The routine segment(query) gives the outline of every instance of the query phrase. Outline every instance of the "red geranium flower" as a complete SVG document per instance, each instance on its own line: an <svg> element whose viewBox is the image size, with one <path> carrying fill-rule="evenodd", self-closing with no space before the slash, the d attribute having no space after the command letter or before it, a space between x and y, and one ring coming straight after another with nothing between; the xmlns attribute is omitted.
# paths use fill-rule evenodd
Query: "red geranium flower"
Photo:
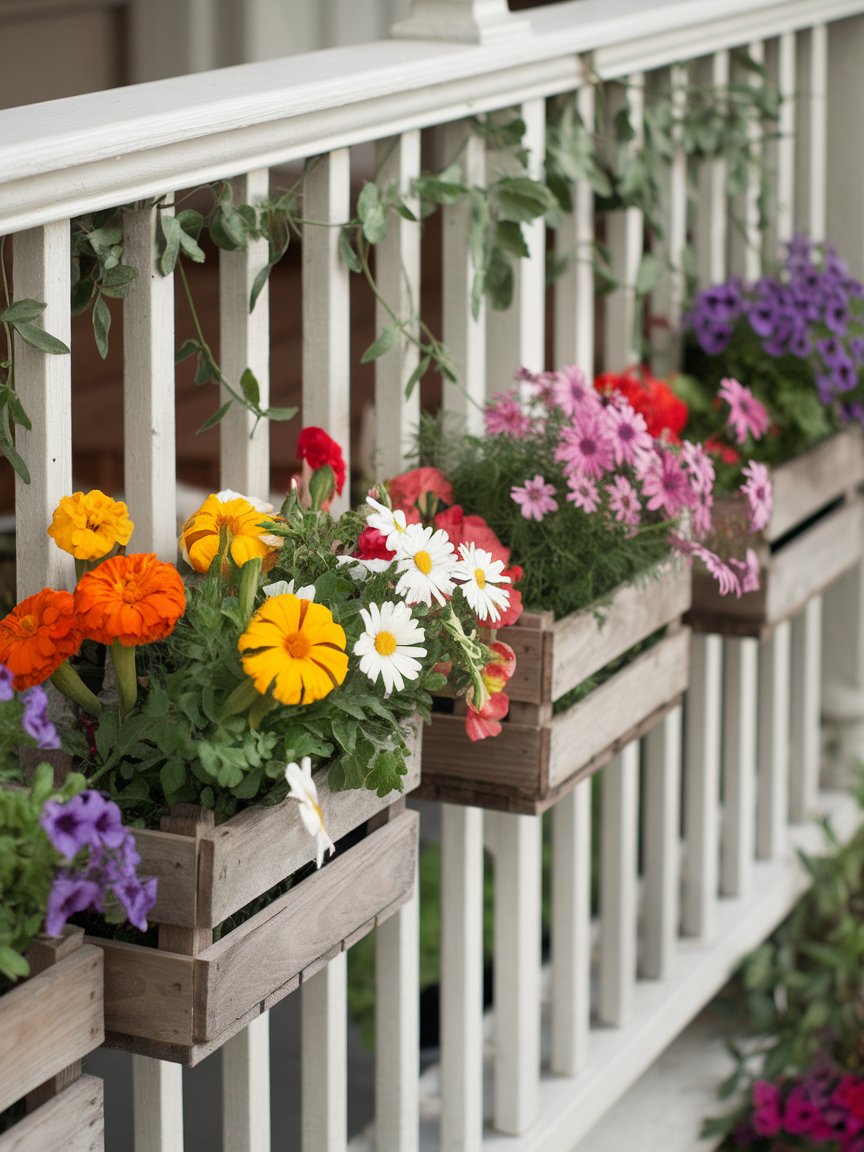
<svg viewBox="0 0 864 1152"><path fill-rule="evenodd" d="M439 501L446 506L453 502L453 493L451 484L438 469L431 467L420 467L408 471L391 480L389 486L391 501L394 509L400 509L407 513L416 507L424 517L430 517Z"/></svg>
<svg viewBox="0 0 864 1152"><path fill-rule="evenodd" d="M310 426L303 429L298 437L297 450L298 458L307 462L313 471L327 465L333 469L337 493L341 495L345 482L346 470L341 448L321 427Z"/></svg>
<svg viewBox="0 0 864 1152"><path fill-rule="evenodd" d="M503 729L500 720L509 712L509 699L506 693L502 691L489 696L488 700L482 709L476 709L468 704L465 720L466 733L472 742L499 735Z"/></svg>
<svg viewBox="0 0 864 1152"><path fill-rule="evenodd" d="M684 401L665 383L651 376L645 368L634 367L621 374L605 373L597 377L595 384L598 391L606 393L613 391L622 394L634 410L644 416L648 432L653 438L659 438L665 431L670 442L678 443L689 418L689 411Z"/></svg>
<svg viewBox="0 0 864 1152"><path fill-rule="evenodd" d="M392 560L396 554L386 546L386 536L377 529L371 526L364 529L358 537L357 546L353 554L356 558L365 559L381 559Z"/></svg>

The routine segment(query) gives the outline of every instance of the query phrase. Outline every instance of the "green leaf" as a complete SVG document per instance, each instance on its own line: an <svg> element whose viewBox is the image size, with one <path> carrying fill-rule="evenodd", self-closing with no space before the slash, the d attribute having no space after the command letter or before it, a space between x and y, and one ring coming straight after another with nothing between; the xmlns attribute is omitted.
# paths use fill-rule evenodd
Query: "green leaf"
<svg viewBox="0 0 864 1152"><path fill-rule="evenodd" d="M180 246L187 256L196 263L203 263L206 255L197 242L203 223L202 214L192 209L187 209L176 215L176 221L180 227L179 240Z"/></svg>
<svg viewBox="0 0 864 1152"><path fill-rule="evenodd" d="M138 270L130 266L118 265L105 271L100 284L103 293L109 296L122 298L127 295L129 286L138 276Z"/></svg>
<svg viewBox="0 0 864 1152"><path fill-rule="evenodd" d="M101 358L106 359L109 349L109 334L111 323L111 313L100 291L96 298L92 315L93 330L97 349Z"/></svg>
<svg viewBox="0 0 864 1152"><path fill-rule="evenodd" d="M622 143L628 143L635 139L635 130L630 119L630 109L628 105L620 109L616 114L613 121L615 133L617 140Z"/></svg>
<svg viewBox="0 0 864 1152"><path fill-rule="evenodd" d="M542 216L554 206L554 199L546 186L527 177L504 177L494 183L489 190L497 209L498 216L502 219L518 222L526 222Z"/></svg>
<svg viewBox="0 0 864 1152"><path fill-rule="evenodd" d="M202 433L217 425L225 417L234 400L227 400L221 407L208 417L196 431L196 435Z"/></svg>
<svg viewBox="0 0 864 1152"><path fill-rule="evenodd" d="M23 322L27 323L39 318L48 306L33 299L25 298L14 302L4 311L0 313L0 321L11 323Z"/></svg>
<svg viewBox="0 0 864 1152"><path fill-rule="evenodd" d="M178 791L186 784L187 774L185 766L182 762L176 759L170 759L160 769L160 781L163 791L167 797Z"/></svg>
<svg viewBox="0 0 864 1152"><path fill-rule="evenodd" d="M637 294L644 295L653 290L659 280L662 269L661 263L653 253L645 252L641 258L637 273L635 286Z"/></svg>
<svg viewBox="0 0 864 1152"><path fill-rule="evenodd" d="M8 945L2 944L0 948L0 972L8 979L12 981L26 977L30 974L30 967L25 957Z"/></svg>
<svg viewBox="0 0 864 1152"><path fill-rule="evenodd" d="M200 352L200 344L194 340L188 338L175 353L175 364L178 364L192 357Z"/></svg>
<svg viewBox="0 0 864 1152"><path fill-rule="evenodd" d="M387 217L385 208L381 201L379 189L375 183L367 182L362 188L358 198L357 211L363 234L368 243L374 245L385 237L387 229Z"/></svg>
<svg viewBox="0 0 864 1152"><path fill-rule="evenodd" d="M273 407L266 409L264 414L268 420L279 422L291 420L296 416L299 408L295 407Z"/></svg>
<svg viewBox="0 0 864 1152"><path fill-rule="evenodd" d="M514 275L512 266L509 259L500 249L496 248L492 252L485 276L485 292L493 309L501 311L506 310L512 303L514 287Z"/></svg>
<svg viewBox="0 0 864 1152"><path fill-rule="evenodd" d="M257 301L269 277L271 271L272 265L268 263L257 273L250 292L249 313L253 312Z"/></svg>
<svg viewBox="0 0 864 1152"><path fill-rule="evenodd" d="M257 379L252 371L247 367L241 376L240 385L244 398L253 406L257 408L260 401L260 388Z"/></svg>
<svg viewBox="0 0 864 1152"><path fill-rule="evenodd" d="M159 212L159 243L160 255L158 264L161 275L168 276L173 273L180 253L181 238L183 231L176 217L166 212Z"/></svg>
<svg viewBox="0 0 864 1152"><path fill-rule="evenodd" d="M376 360L390 350L394 345L400 330L399 325L394 322L384 327L374 342L366 349L361 358L363 364Z"/></svg>
<svg viewBox="0 0 864 1152"><path fill-rule="evenodd" d="M339 238L339 252L341 260L352 273L362 273L362 266L360 260L355 251L352 244L352 237L353 231L349 225L345 225L340 231Z"/></svg>
<svg viewBox="0 0 864 1152"><path fill-rule="evenodd" d="M527 258L530 254L528 247L519 224L513 221L501 221L496 225L494 244L508 254L518 258Z"/></svg>
<svg viewBox="0 0 864 1152"><path fill-rule="evenodd" d="M406 383L405 390L405 397L408 398L412 395L414 389L429 369L431 362L431 356L425 355L420 361L414 370Z"/></svg>
<svg viewBox="0 0 864 1152"><path fill-rule="evenodd" d="M357 735L357 723L338 715L334 715L331 724L334 738L345 752L352 753L356 747Z"/></svg>
<svg viewBox="0 0 864 1152"><path fill-rule="evenodd" d="M203 349L199 349L198 359L194 381L197 385L207 383L217 378L213 365L209 357Z"/></svg>
<svg viewBox="0 0 864 1152"><path fill-rule="evenodd" d="M12 326L24 342L42 352L53 355L69 354L70 350L67 345L41 328L26 322L13 321Z"/></svg>
<svg viewBox="0 0 864 1152"><path fill-rule="evenodd" d="M71 309L72 316L78 315L89 307L95 289L95 285L92 279L91 278L80 279L72 286L70 299Z"/></svg>

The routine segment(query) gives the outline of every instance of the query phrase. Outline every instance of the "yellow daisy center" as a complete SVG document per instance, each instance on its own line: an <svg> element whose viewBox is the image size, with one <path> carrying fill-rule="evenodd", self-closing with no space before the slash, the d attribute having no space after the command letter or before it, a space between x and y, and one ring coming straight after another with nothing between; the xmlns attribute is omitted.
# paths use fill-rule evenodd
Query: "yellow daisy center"
<svg viewBox="0 0 864 1152"><path fill-rule="evenodd" d="M307 658L311 648L311 644L309 638L301 631L285 636L284 645L285 650L293 659L302 660Z"/></svg>
<svg viewBox="0 0 864 1152"><path fill-rule="evenodd" d="M474 573L474 578L477 585L480 590L484 589L486 585L486 579L484 570L480 568L475 568Z"/></svg>
<svg viewBox="0 0 864 1152"><path fill-rule="evenodd" d="M428 574L432 568L432 559L430 555L427 551L421 550L414 555L414 561L417 568L424 574Z"/></svg>
<svg viewBox="0 0 864 1152"><path fill-rule="evenodd" d="M381 631L376 636L374 643L375 648L378 653L383 656L389 656L393 654L397 647L397 642L392 633L385 631Z"/></svg>

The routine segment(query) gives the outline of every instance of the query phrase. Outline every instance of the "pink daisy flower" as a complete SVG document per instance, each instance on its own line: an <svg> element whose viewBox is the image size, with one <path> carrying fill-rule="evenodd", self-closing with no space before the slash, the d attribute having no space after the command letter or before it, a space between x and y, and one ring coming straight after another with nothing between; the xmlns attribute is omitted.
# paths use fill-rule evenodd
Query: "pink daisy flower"
<svg viewBox="0 0 864 1152"><path fill-rule="evenodd" d="M760 584L759 576L760 566L758 558L755 552L752 548L746 551L746 559L742 561L731 557L728 564L739 574L742 593L746 593L759 590Z"/></svg>
<svg viewBox="0 0 864 1152"><path fill-rule="evenodd" d="M691 479L691 485L694 491L699 494L710 494L714 484L716 474L713 462L705 451L701 444L688 441L684 441L682 446L684 463Z"/></svg>
<svg viewBox="0 0 864 1152"><path fill-rule="evenodd" d="M567 479L570 490L566 499L589 514L595 512L599 506L599 495L596 483L588 478L575 476L571 476Z"/></svg>
<svg viewBox="0 0 864 1152"><path fill-rule="evenodd" d="M578 411L586 406L599 406L599 398L593 387L587 380L582 370L575 366L569 366L561 369L554 374L555 384L555 396L557 404L568 416L573 417Z"/></svg>
<svg viewBox="0 0 864 1152"><path fill-rule="evenodd" d="M531 431L531 421L523 411L518 399L510 391L497 394L487 405L483 415L488 436L505 435L515 439L523 439Z"/></svg>
<svg viewBox="0 0 864 1152"><path fill-rule="evenodd" d="M599 479L614 464L614 443L607 427L603 407L598 403L596 409L584 408L573 416L571 427L562 430L560 442L555 454L555 459L564 462L566 472L575 476Z"/></svg>
<svg viewBox="0 0 864 1152"><path fill-rule="evenodd" d="M635 411L629 403L619 394L613 394L612 402L604 409L606 423L612 437L615 463L619 465L633 465L638 455L652 451L653 441L647 430L647 425L643 416Z"/></svg>
<svg viewBox="0 0 864 1152"><path fill-rule="evenodd" d="M717 582L720 595L726 595L733 593L740 598L741 592L741 586L738 575L730 566L723 562L719 556L703 545L692 541L688 541L674 534L671 538L671 543L679 552L702 561L709 573Z"/></svg>
<svg viewBox="0 0 864 1152"><path fill-rule="evenodd" d="M616 520L629 526L634 527L639 524L641 516L641 508L638 495L635 489L627 478L622 476L617 476L611 484L606 485L605 489L609 496L609 506Z"/></svg>
<svg viewBox="0 0 864 1152"><path fill-rule="evenodd" d="M702 538L710 534L713 526L713 497L710 491L702 493L697 493L695 501L692 507L693 519L693 529L696 536Z"/></svg>
<svg viewBox="0 0 864 1152"><path fill-rule="evenodd" d="M751 530L755 532L762 531L769 523L773 506L773 486L769 476L767 467L761 463L752 460L742 470L742 474L748 479L739 489L747 498L749 510L749 519Z"/></svg>
<svg viewBox="0 0 864 1152"><path fill-rule="evenodd" d="M524 486L514 486L511 490L511 498L520 506L523 517L536 520L540 523L548 512L558 511L558 504L554 497L556 491L554 485L545 482L543 476L538 474L531 480L526 480Z"/></svg>
<svg viewBox="0 0 864 1152"><path fill-rule="evenodd" d="M535 391L535 399L547 409L552 409L558 406L559 384L555 373L544 372L534 376L530 381Z"/></svg>
<svg viewBox="0 0 864 1152"><path fill-rule="evenodd" d="M647 498L649 510L663 510L670 518L674 518L683 508L692 506L694 501L687 474L678 457L668 451L660 450L656 455L641 477L643 494Z"/></svg>
<svg viewBox="0 0 864 1152"><path fill-rule="evenodd" d="M733 378L724 378L721 382L718 391L718 396L729 404L731 410L727 421L733 430L738 444L743 444L750 433L757 440L764 434L768 426L768 417L766 409L750 390Z"/></svg>

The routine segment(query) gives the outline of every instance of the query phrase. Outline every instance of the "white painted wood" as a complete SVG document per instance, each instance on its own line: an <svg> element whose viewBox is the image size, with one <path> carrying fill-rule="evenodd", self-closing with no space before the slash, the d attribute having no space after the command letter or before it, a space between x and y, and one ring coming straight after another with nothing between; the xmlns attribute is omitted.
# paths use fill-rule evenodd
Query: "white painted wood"
<svg viewBox="0 0 864 1152"><path fill-rule="evenodd" d="M556 366L579 365L587 378L593 378L594 370L595 302L594 287L594 255L595 232L593 191L588 181L580 181L572 187L573 212L564 217L555 234L555 253L557 259L567 261L566 269L556 281L554 289L554 361ZM594 124L594 87L585 83L576 94L576 107L582 122L591 131Z"/></svg>
<svg viewBox="0 0 864 1152"><path fill-rule="evenodd" d="M679 883L681 854L679 844L681 773L681 736L682 710L677 706L645 736L644 744L643 854L644 858L644 893L642 949L639 964L640 976L657 980L667 975L672 963L679 922Z"/></svg>
<svg viewBox="0 0 864 1152"><path fill-rule="evenodd" d="M651 330L652 368L657 375L663 376L678 368L680 361L680 321L684 303L685 283L683 256L687 241L687 161L680 124L676 131L675 153L670 165L661 164L659 177L665 220L665 236L654 236L653 251L662 264L662 274L651 296L651 313L664 321ZM671 87L671 102L676 122L683 115L688 79L687 65L678 65L661 74L660 85Z"/></svg>
<svg viewBox="0 0 864 1152"><path fill-rule="evenodd" d="M747 896L752 882L755 847L756 762L757 640L730 638L724 640L723 663L723 710L722 769L724 809L722 830L721 891L724 896Z"/></svg>
<svg viewBox="0 0 864 1152"><path fill-rule="evenodd" d="M347 952L342 952L302 985L301 992L302 1045L301 1072L302 1116L302 1152L344 1152L347 1142Z"/></svg>
<svg viewBox="0 0 864 1152"><path fill-rule="evenodd" d="M480 1147L483 1124L483 1040L482 1017L483 946L482 935L483 903L483 813L480 809L443 804L441 808L442 838L441 940L441 1148L447 1152L473 1152Z"/></svg>
<svg viewBox="0 0 864 1152"><path fill-rule="evenodd" d="M640 361L641 332L637 330L637 315L641 317L641 309L637 309L635 285L643 250L644 234L644 218L635 207L607 214L607 238L612 272L621 285L605 298L605 314L603 348L605 369L618 372ZM644 74L635 73L624 79L624 86L611 92L609 98L609 124L621 108L629 105L631 125L635 135L628 148L634 153L643 147Z"/></svg>
<svg viewBox="0 0 864 1152"><path fill-rule="evenodd" d="M854 203L864 187L864 159L856 148L849 148L850 133L855 133L860 124L855 112L862 88L861 69L855 65L864 50L864 17L829 26L828 41L827 101L826 214L826 239L835 245L849 263L850 271L859 278L864 270L864 222Z"/></svg>
<svg viewBox="0 0 864 1152"><path fill-rule="evenodd" d="M303 228L303 426L321 426L340 444L350 477L350 320L348 270L338 255L339 225L349 219L350 173L349 151L342 149L309 160L305 174L303 207L305 219L316 222ZM333 504L333 510L338 513L348 507L347 481L346 488Z"/></svg>
<svg viewBox="0 0 864 1152"><path fill-rule="evenodd" d="M419 1017L419 902L416 895L376 930L376 1145L378 1152L417 1152L419 1136L418 1085Z"/></svg>
<svg viewBox="0 0 864 1152"><path fill-rule="evenodd" d="M791 716L789 816L794 823L809 819L815 808L819 782L820 738L820 689L822 622L822 597L816 596L808 604L804 610L791 621Z"/></svg>
<svg viewBox="0 0 864 1152"><path fill-rule="evenodd" d="M214 0L128 0L129 30L127 40L129 55L129 71L134 84L211 69L216 66L216 16ZM170 24L171 34L167 37L163 31Z"/></svg>
<svg viewBox="0 0 864 1152"><path fill-rule="evenodd" d="M600 905L599 1020L603 1023L621 1027L631 1015L636 972L638 807L639 799L639 742L634 740L612 759L602 772L601 854L600 861Z"/></svg>
<svg viewBox="0 0 864 1152"><path fill-rule="evenodd" d="M227 1041L222 1050L223 1094L223 1145L234 1152L270 1152L270 1075L269 1012L265 1012L239 1033Z"/></svg>
<svg viewBox="0 0 864 1152"><path fill-rule="evenodd" d="M137 1055L132 1055L134 1136L134 1152L184 1152L183 1122L182 1066Z"/></svg>
<svg viewBox="0 0 864 1152"><path fill-rule="evenodd" d="M387 478L395 475L404 467L406 453L410 450L420 413L421 384L416 385L410 398L405 397L405 387L420 360L417 345L404 337L375 362L375 457L376 475ZM376 306L376 327L378 332L393 319L383 301L400 320L420 316L420 233L416 224L392 213L388 226L388 233L376 247L375 270L381 297ZM411 181L420 174L420 133L413 131L396 138L388 138L377 145L378 167L377 183L382 187L397 184L409 208L416 213L418 199L410 194ZM417 336L416 322L410 329Z"/></svg>
<svg viewBox="0 0 864 1152"><path fill-rule="evenodd" d="M591 950L591 780L586 778L552 807L552 847L551 1008L550 1021L551 1043L550 1068L553 1073L572 1076L586 1066L589 1047Z"/></svg>
<svg viewBox="0 0 864 1152"><path fill-rule="evenodd" d="M733 223L730 228L730 265L732 272L750 281L757 279L761 272L762 258L761 248L762 242L759 226L759 174L751 167L744 195L735 198L730 208L733 216ZM762 150L761 131L759 125L751 121L748 130L748 137L754 156L759 156ZM757 63L764 63L764 44L760 41L754 41L747 46L750 57ZM743 73L733 79L743 83L757 83L753 73Z"/></svg>
<svg viewBox="0 0 864 1152"><path fill-rule="evenodd" d="M21 402L33 425L31 430L20 427L15 430L16 449L29 468L30 485L15 477L17 588L19 600L49 586L59 589L74 587L73 558L50 544L45 534L60 498L72 492L71 427L71 356L49 355L28 346L17 335L13 336L15 364L15 384ZM14 240L12 267L15 299L34 299L47 305L38 324L69 346L71 328L69 290L70 244L67 220L18 235Z"/></svg>
<svg viewBox="0 0 864 1152"><path fill-rule="evenodd" d="M507 0L413 0L410 14L394 26L392 31L394 36L463 41L486 44L509 40L526 32L527 22L512 15L508 8Z"/></svg>
<svg viewBox="0 0 864 1152"><path fill-rule="evenodd" d="M700 285L704 286L724 280L726 273L727 219L726 210L726 161L718 158L701 165L699 176L695 236L698 276ZM695 70L696 82L718 89L728 87L730 77L730 58L728 50L719 50L708 59L699 63Z"/></svg>
<svg viewBox="0 0 864 1152"><path fill-rule="evenodd" d="M139 270L139 276L132 282L123 306L125 476L123 492L136 528L130 547L137 552L153 551L164 561L175 561L177 551L175 439L174 277L163 277L156 266L156 242L159 208L126 212L124 219L124 261ZM173 208L162 207L163 212L173 212ZM214 407L218 398L214 388Z"/></svg>
<svg viewBox="0 0 864 1152"><path fill-rule="evenodd" d="M756 850L758 858L771 858L785 849L789 803L790 735L790 621L783 621L775 627L772 635L761 643L759 657L757 828Z"/></svg>
<svg viewBox="0 0 864 1152"><path fill-rule="evenodd" d="M494 868L495 884L494 993L495 1009L494 1090L494 1128L514 1135L523 1132L533 1123L537 1113L540 1064L540 971L541 949L541 817L490 812L485 819L496 824Z"/></svg>
<svg viewBox="0 0 864 1152"><path fill-rule="evenodd" d="M781 95L778 127L779 139L765 141L765 161L771 177L771 189L775 202L770 207L766 227L763 233L763 257L770 266L778 259L781 246L789 240L794 232L795 208L794 203L796 176L795 170L796 58L796 38L794 33L788 32L766 44L766 66Z"/></svg>
<svg viewBox="0 0 864 1152"><path fill-rule="evenodd" d="M220 347L222 372L234 390L240 392L240 377L248 367L259 383L261 408L269 406L269 284L262 289L253 312L249 312L250 293L256 276L268 261L267 240L250 241L245 250L233 252L220 251ZM265 500L269 497L269 426L267 420L257 423L247 408L235 403L220 424L220 486ZM251 204L256 207L269 196L269 172L265 169L236 178L232 183L234 204ZM223 389L222 403L230 397Z"/></svg>
<svg viewBox="0 0 864 1152"><path fill-rule="evenodd" d="M471 294L475 271L472 265L469 248L470 207L465 202L443 208L443 341L452 361L458 380L458 385L445 380L443 388L443 407L464 417L466 431L479 434L483 429L482 407L486 397L487 379L485 338L486 316L485 299L480 300L478 319L474 321L471 311ZM485 151L483 141L463 123L447 125L444 132L444 151L449 163L452 157L459 157L463 182L469 185L483 185L485 177Z"/></svg>
<svg viewBox="0 0 864 1152"><path fill-rule="evenodd" d="M723 702L722 683L722 638L716 635L694 634L691 638L690 685L686 699L685 820L686 861L683 876L682 931L685 935L712 938L719 884L719 799L721 719Z"/></svg>
<svg viewBox="0 0 864 1152"><path fill-rule="evenodd" d="M795 226L817 240L825 238L826 220L827 145L828 33L825 24L817 23L810 30L804 29L797 36L797 95L795 151L796 159Z"/></svg>
<svg viewBox="0 0 864 1152"><path fill-rule="evenodd" d="M511 383L514 371L521 365L538 372L545 367L545 276L546 272L545 223L543 217L521 225L530 256L515 261L513 302L506 312L489 308L487 312L487 355L488 389L490 394L506 389ZM545 100L533 100L523 104L520 108L503 112L500 118L505 122L518 110L527 128L521 144L529 151L528 172L533 179L541 180L543 176L545 141ZM520 174L520 165L513 163L513 157L491 151L487 159L487 182L501 176Z"/></svg>

